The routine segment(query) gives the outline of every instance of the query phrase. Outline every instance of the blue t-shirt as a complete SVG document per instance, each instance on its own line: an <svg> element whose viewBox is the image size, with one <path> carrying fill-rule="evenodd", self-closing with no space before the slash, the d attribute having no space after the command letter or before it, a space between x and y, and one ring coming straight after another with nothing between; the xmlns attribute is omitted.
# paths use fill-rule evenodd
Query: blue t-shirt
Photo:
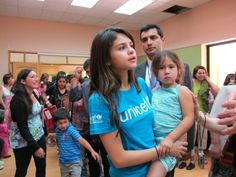
<svg viewBox="0 0 236 177"><path fill-rule="evenodd" d="M126 150L141 150L151 148L155 146L154 137L152 126L153 116L153 111L150 103L151 97L151 93L144 80L138 77L138 82L142 92L138 93L138 92L132 83L130 89L126 90L120 90L118 94L119 98L118 112L120 115L120 120L122 132L121 136L123 148ZM90 128L91 134L102 134L112 132L117 130L115 123L111 126L111 114L105 103L103 96L95 92L90 96L89 101ZM141 177L146 176L150 163L147 163L130 167L122 168L116 168L109 159L111 165L110 168L110 175L113 177L118 177L122 176L129 177Z"/></svg>
<svg viewBox="0 0 236 177"><path fill-rule="evenodd" d="M62 131L58 128L57 127L55 131L56 133L57 144L59 149L59 159L60 163L65 164L71 164L78 163L81 159L80 152L80 148L78 140L81 136L77 130L75 129L71 123L70 122L68 128L64 131Z"/></svg>

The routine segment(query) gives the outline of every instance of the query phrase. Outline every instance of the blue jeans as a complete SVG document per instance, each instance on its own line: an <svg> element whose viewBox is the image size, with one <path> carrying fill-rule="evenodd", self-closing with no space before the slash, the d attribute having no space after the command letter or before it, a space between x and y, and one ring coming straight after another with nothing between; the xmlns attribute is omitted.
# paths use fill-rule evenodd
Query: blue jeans
<svg viewBox="0 0 236 177"><path fill-rule="evenodd" d="M60 167L61 177L80 177L81 173L82 165L82 161L79 162L74 164L60 164Z"/></svg>

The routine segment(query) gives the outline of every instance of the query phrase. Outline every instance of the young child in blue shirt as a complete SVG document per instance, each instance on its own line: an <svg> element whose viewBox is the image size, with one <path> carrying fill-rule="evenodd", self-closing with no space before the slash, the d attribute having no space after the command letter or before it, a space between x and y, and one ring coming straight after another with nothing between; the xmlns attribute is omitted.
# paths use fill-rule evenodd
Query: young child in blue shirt
<svg viewBox="0 0 236 177"><path fill-rule="evenodd" d="M55 131L56 132L49 135L50 136L56 136L57 143L59 150L59 157L60 167L61 177L76 177L81 176L82 159L81 158L79 142L82 146L84 146L89 152L90 150L91 154L95 160L99 161L100 157L99 157L98 153L96 153L89 143L84 139L69 121L69 112L64 108L59 108L54 112L53 117L53 121L56 123L57 127Z"/></svg>
<svg viewBox="0 0 236 177"><path fill-rule="evenodd" d="M156 142L159 146L159 151L161 158L157 161L152 164L149 170L147 177L165 177L168 172L172 171L175 166L177 162L176 158L173 156L168 156L162 157L166 154L169 154L170 150L173 146L174 142L180 139L186 140L186 133L192 125L194 121L194 106L191 91L187 87L180 85L183 74L183 64L175 53L171 51L163 50L155 55L152 62L152 70L156 77L160 83L160 87L152 89L153 94L151 103L154 111L153 129Z"/></svg>

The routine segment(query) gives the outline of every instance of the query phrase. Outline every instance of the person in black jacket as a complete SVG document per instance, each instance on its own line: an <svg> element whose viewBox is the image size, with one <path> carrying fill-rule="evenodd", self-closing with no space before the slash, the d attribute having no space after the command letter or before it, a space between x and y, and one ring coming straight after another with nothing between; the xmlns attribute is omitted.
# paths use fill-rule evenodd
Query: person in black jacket
<svg viewBox="0 0 236 177"><path fill-rule="evenodd" d="M13 86L12 90L14 94L10 103L10 108L12 120L11 125L9 138L11 147L13 148L13 152L15 157L16 168L15 177L22 177L26 176L28 167L33 156L36 168L36 177L46 177L46 145L44 133L43 124L40 114L42 108L36 97L33 90L37 88L39 83L38 77L35 72L31 69L24 69L19 72L16 82Z"/></svg>

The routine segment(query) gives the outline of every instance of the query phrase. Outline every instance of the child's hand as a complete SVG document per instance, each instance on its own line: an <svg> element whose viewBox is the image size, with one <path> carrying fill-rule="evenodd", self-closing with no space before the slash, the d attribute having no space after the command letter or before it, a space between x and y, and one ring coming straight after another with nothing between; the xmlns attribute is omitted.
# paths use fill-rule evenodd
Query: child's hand
<svg viewBox="0 0 236 177"><path fill-rule="evenodd" d="M94 159L99 162L100 161L100 157L98 153L94 151L92 151L91 154Z"/></svg>
<svg viewBox="0 0 236 177"><path fill-rule="evenodd" d="M165 156L169 154L170 152L171 147L172 149L173 144L173 140L169 137L168 136L162 141L161 142L159 148L160 157L161 156Z"/></svg>

